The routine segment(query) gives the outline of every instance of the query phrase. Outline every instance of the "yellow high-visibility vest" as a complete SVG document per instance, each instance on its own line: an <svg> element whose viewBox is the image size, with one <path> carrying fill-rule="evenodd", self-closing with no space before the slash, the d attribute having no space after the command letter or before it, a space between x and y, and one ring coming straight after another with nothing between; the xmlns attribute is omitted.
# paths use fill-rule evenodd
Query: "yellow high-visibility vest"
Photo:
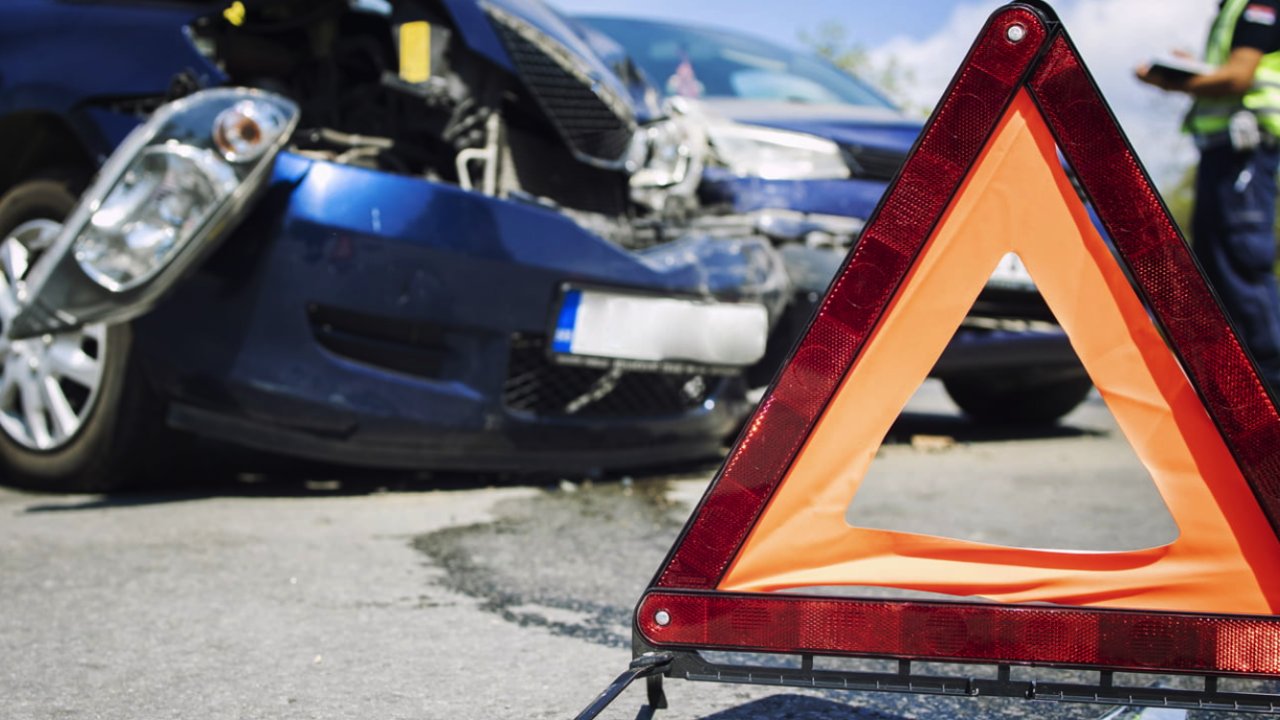
<svg viewBox="0 0 1280 720"><path fill-rule="evenodd" d="M1243 97L1201 98L1196 100L1186 121L1186 129L1195 135L1206 136L1227 132L1230 117L1242 109L1248 109L1256 115L1260 126L1274 137L1280 138L1280 51L1264 55L1255 73L1253 86ZM1226 62L1231 51L1235 28L1250 0L1227 0L1214 23L1206 48L1205 61L1213 66L1221 66Z"/></svg>

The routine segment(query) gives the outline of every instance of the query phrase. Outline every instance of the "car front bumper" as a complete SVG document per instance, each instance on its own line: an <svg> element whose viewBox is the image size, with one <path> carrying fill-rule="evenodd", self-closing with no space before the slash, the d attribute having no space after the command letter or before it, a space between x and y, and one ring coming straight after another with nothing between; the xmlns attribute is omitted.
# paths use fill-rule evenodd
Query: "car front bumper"
<svg viewBox="0 0 1280 720"><path fill-rule="evenodd" d="M670 295L761 302L776 316L789 293L783 263L765 241L692 238L642 252L629 252L590 234L558 213L536 206L502 201L437 183L285 155L279 159L273 181L254 212L199 272L185 280L161 306L134 323L136 349L152 382L171 402L171 423L183 429L253 447L323 460L371 466L521 470L556 470L627 467L711 456L748 410L739 379L711 374L621 373L555 365L544 348L560 295L565 286L607 287Z"/></svg>

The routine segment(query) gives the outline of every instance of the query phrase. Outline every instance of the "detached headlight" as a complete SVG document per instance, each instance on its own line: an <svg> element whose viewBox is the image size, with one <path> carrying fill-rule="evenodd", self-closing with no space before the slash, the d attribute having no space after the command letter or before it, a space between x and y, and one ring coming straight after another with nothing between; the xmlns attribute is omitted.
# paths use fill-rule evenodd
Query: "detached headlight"
<svg viewBox="0 0 1280 720"><path fill-rule="evenodd" d="M717 158L736 175L776 180L825 179L842 179L850 177L850 172L837 143L812 135L729 122L712 123L708 128L708 137Z"/></svg>
<svg viewBox="0 0 1280 720"><path fill-rule="evenodd" d="M295 103L274 94L243 88L222 88L203 91L162 106L115 151L65 223L53 245L33 265L24 287L27 304L5 331L10 338L62 331L91 322L119 321L138 316L154 305L184 272L212 251L219 239L241 219L269 177L275 158L297 125L299 113Z"/></svg>
<svg viewBox="0 0 1280 720"><path fill-rule="evenodd" d="M233 200L258 167L255 162L278 149L292 129L297 111L286 99L245 90L213 90L195 95L169 106L161 127L134 153L75 241L74 257L86 275L111 292L125 292L153 278Z"/></svg>

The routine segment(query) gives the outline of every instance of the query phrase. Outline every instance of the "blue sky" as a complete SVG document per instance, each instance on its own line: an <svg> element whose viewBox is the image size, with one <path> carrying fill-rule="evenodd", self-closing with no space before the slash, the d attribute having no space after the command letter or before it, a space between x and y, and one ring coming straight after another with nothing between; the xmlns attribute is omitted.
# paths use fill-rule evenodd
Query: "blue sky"
<svg viewBox="0 0 1280 720"><path fill-rule="evenodd" d="M766 2L745 2L739 0L552 0L552 4L567 12L644 16L732 27L793 45L801 29L813 29L826 20L840 20L853 40L867 46L876 46L895 36L925 38L943 27L957 3L953 0L912 0L902 3L879 0L772 0ZM981 4L993 9L1002 3L997 0ZM905 12L900 9L904 6L910 9Z"/></svg>
<svg viewBox="0 0 1280 720"><path fill-rule="evenodd" d="M547 0L564 11L658 18L732 28L796 47L800 30L814 30L827 20L839 20L852 40L867 49L877 67L893 65L909 77L905 101L912 107L927 108L934 106L989 14L1005 3L1000 0L774 0L763 2L738 0ZM1160 185L1169 185L1196 156L1192 146L1179 130L1189 101L1140 84L1132 77L1135 66L1176 47L1199 53L1218 0L1054 0L1054 5L1147 168Z"/></svg>

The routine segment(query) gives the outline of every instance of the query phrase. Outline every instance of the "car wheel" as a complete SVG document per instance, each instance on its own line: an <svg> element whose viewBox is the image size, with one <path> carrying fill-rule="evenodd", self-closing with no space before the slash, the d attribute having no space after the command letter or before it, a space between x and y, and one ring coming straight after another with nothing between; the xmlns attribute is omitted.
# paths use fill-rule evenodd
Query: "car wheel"
<svg viewBox="0 0 1280 720"><path fill-rule="evenodd" d="M131 336L129 326L97 324L68 332L21 340L0 339L0 457L7 483L41 491L104 491L134 483L150 448L139 446L160 423L142 381L129 361ZM0 322L11 322L18 306L17 288L36 259L50 246L77 199L66 181L39 179L17 184L0 198Z"/></svg>
<svg viewBox="0 0 1280 720"><path fill-rule="evenodd" d="M1055 423L1082 403L1092 389L1092 382L1086 377L1075 377L1047 379L1015 373L999 374L992 373L949 377L942 380L948 394L964 413L977 420L990 423L1048 425Z"/></svg>

